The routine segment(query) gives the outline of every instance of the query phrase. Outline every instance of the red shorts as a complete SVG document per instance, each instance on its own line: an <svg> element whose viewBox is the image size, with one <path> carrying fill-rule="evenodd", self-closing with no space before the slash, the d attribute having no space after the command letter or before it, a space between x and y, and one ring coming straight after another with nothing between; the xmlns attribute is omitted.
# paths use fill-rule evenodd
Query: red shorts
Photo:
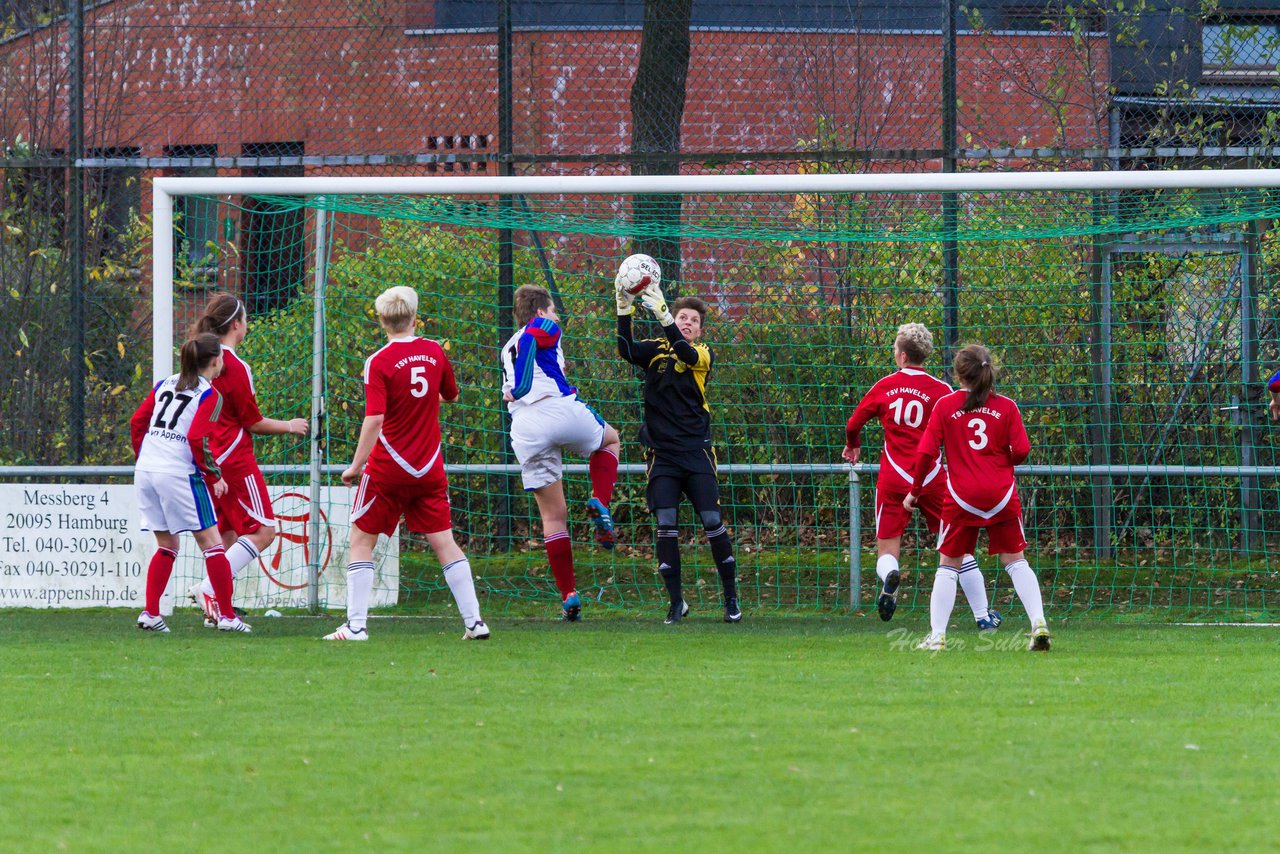
<svg viewBox="0 0 1280 854"><path fill-rule="evenodd" d="M892 539L903 535L910 520L910 513L901 505L906 495L877 490L875 512L877 539ZM919 496L916 507L924 517L930 533L939 532L945 489L931 489Z"/></svg>
<svg viewBox="0 0 1280 854"><path fill-rule="evenodd" d="M943 521L937 549L944 557L961 558L968 554L974 554L979 532L985 529L988 534L988 554L1007 554L1021 552L1027 547L1020 509L1011 514L1003 514L983 524L965 524L955 521Z"/></svg>
<svg viewBox="0 0 1280 854"><path fill-rule="evenodd" d="M392 535L403 516L408 530L426 533L435 533L452 528L447 479L442 475L401 483L380 484L364 473L358 485L351 513L351 522L366 533Z"/></svg>
<svg viewBox="0 0 1280 854"><path fill-rule="evenodd" d="M273 528L277 526L270 497L261 471L254 459L250 456L247 461L222 466L222 475L228 486L227 492L220 498L215 498L214 503L218 518L218 528L220 532L233 532L239 535L251 534L264 527Z"/></svg>

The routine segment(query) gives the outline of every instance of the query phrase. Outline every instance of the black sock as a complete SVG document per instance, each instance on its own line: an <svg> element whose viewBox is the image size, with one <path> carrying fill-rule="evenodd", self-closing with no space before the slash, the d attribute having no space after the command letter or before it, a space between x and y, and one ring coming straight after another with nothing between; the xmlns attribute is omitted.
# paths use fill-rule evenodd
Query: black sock
<svg viewBox="0 0 1280 854"><path fill-rule="evenodd" d="M681 573L678 534L678 528L657 528L656 552L659 563L659 571L672 603L682 602Z"/></svg>
<svg viewBox="0 0 1280 854"><path fill-rule="evenodd" d="M736 561L734 557L732 544L726 530L722 527L713 535L708 531L708 539L726 600L737 598L736 574Z"/></svg>

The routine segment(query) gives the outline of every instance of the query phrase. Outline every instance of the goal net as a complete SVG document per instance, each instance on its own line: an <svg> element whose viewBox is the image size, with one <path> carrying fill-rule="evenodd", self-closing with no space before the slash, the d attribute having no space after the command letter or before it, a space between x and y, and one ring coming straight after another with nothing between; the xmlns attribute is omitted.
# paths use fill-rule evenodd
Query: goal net
<svg viewBox="0 0 1280 854"><path fill-rule="evenodd" d="M1276 431L1267 418L1265 380L1277 367L1277 242L1268 224L1280 211L1270 172L1213 173L1093 173L885 176L817 175L659 178L165 179L157 181L156 372L167 375L184 326L214 290L231 291L250 307L250 333L238 352L253 366L263 413L278 418L319 415L317 443L257 440L285 523L257 578L239 593L248 606L343 603L347 492L335 476L351 458L363 414L361 363L385 341L372 314L373 297L392 284L420 293L420 334L443 341L463 391L459 402L441 408L455 527L490 609L557 604L533 500L521 491L500 394L499 347L511 333L510 294L521 283L547 286L560 306L569 380L623 438L622 470L613 507L619 547L596 550L581 505L590 495L584 466L570 467L565 478L580 591L589 602L612 607L654 607L666 599L656 568L638 430L642 386L616 352L612 280L619 260L636 250L661 256L671 295L700 295L711 307L704 338L716 355L708 389L724 512L736 548L744 606L838 610L875 600L874 504L881 430L870 424L854 471L840 460L845 423L864 391L893 368L891 344L900 323L924 322L935 335L929 372L950 379L950 354L969 341L992 347L1000 369L998 390L1019 402L1034 448L1019 476L1031 565L1040 573L1049 609L1257 616L1280 606ZM426 544L401 533L396 561L380 577L381 603L408 607L449 599ZM680 520L686 594L694 608L718 604L718 583L701 527L686 504ZM918 519L904 536L902 607L926 607L936 559L932 538ZM984 550L978 555L996 609L1014 608L1009 582ZM639 311L637 337L660 334Z"/></svg>

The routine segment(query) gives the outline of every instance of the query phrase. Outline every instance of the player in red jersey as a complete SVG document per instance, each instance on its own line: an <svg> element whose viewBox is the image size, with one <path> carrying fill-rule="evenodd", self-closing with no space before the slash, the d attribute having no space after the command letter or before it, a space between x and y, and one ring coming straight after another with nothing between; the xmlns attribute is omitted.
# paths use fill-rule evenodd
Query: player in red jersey
<svg viewBox="0 0 1280 854"><path fill-rule="evenodd" d="M997 553L1032 624L1029 649L1047 652L1051 645L1037 577L1024 557L1026 544L1014 468L1029 456L1030 444L1018 407L1012 400L994 392L996 372L988 349L974 343L957 352L953 362L954 374L963 389L940 399L935 405L918 447L911 490L903 502L904 509L911 510L924 492L926 479L944 448L947 456L948 479L939 540L940 563L931 598L931 634L920 643L919 649L945 650L945 635L956 592L957 571L963 556L973 552L980 529L987 530L990 553Z"/></svg>
<svg viewBox="0 0 1280 854"><path fill-rule="evenodd" d="M933 338L926 325L910 322L899 327L892 348L898 371L879 380L863 397L846 425L846 446L841 456L852 465L859 461L862 426L874 418L880 421L884 432L884 445L881 455L875 502L877 553L876 572L883 585L876 603L881 620L890 621L896 608L895 594L900 584L899 560L901 539L911 516L901 505L911 487L911 476L921 435L937 400L953 391L950 386L921 369L933 351ZM980 631L994 629L1000 625L1002 615L989 609L984 579L973 554L964 554L958 576ZM946 493L946 470L939 464L931 470L916 503L932 533L939 532L943 499Z"/></svg>
<svg viewBox="0 0 1280 854"><path fill-rule="evenodd" d="M351 515L347 621L325 640L367 641L367 613L374 582L373 550L380 534L392 536L403 516L409 530L423 533L440 563L465 625L464 639L486 640L491 632L481 618L470 565L453 536L439 418L440 403L458 400L459 391L450 362L439 342L413 335L419 298L411 288L400 286L390 288L378 297L374 305L389 342L367 359L364 369L365 415L351 465L342 474L343 483L357 487Z"/></svg>
<svg viewBox="0 0 1280 854"><path fill-rule="evenodd" d="M211 438L211 444L228 486L226 494L215 500L221 538L235 579L272 543L276 534L276 521L264 478L254 453L252 435L307 435L309 422L302 418L279 420L264 417L259 409L251 368L233 351L247 335L247 314L242 301L228 294L219 294L211 298L201 316L193 325L193 334L210 333L219 337L223 348L224 370L212 383L223 399L223 415ZM190 590L190 596L204 610L206 627L216 625L220 610L210 581L207 577Z"/></svg>
<svg viewBox="0 0 1280 854"><path fill-rule="evenodd" d="M131 442L136 456L135 485L143 530L154 532L158 547L147 568L146 604L136 623L139 629L160 632L170 631L160 613L160 600L171 576L182 531L191 531L203 553L218 599L231 617L218 619L217 629L248 633L251 629L231 610L232 578L217 531L213 499L227 490L208 442L219 420L223 402L211 382L223 368L221 346L215 335L198 335L184 343L180 354L181 372L158 383L130 419Z"/></svg>

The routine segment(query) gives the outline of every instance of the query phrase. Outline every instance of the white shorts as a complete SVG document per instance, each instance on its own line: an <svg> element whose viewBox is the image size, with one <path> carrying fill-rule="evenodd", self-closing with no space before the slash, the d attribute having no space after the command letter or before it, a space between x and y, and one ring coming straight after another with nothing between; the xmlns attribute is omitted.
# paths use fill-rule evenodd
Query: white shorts
<svg viewBox="0 0 1280 854"><path fill-rule="evenodd" d="M217 519L209 489L200 475L161 472L137 471L135 475L135 487L143 531L165 531L173 533L204 530L217 524Z"/></svg>
<svg viewBox="0 0 1280 854"><path fill-rule="evenodd" d="M512 416L511 438L513 451L521 465L523 486L527 490L534 490L558 481L562 476L562 450L566 449L585 458L598 450L603 443L605 423L590 407L573 396L545 398L529 406L517 409Z"/></svg>

